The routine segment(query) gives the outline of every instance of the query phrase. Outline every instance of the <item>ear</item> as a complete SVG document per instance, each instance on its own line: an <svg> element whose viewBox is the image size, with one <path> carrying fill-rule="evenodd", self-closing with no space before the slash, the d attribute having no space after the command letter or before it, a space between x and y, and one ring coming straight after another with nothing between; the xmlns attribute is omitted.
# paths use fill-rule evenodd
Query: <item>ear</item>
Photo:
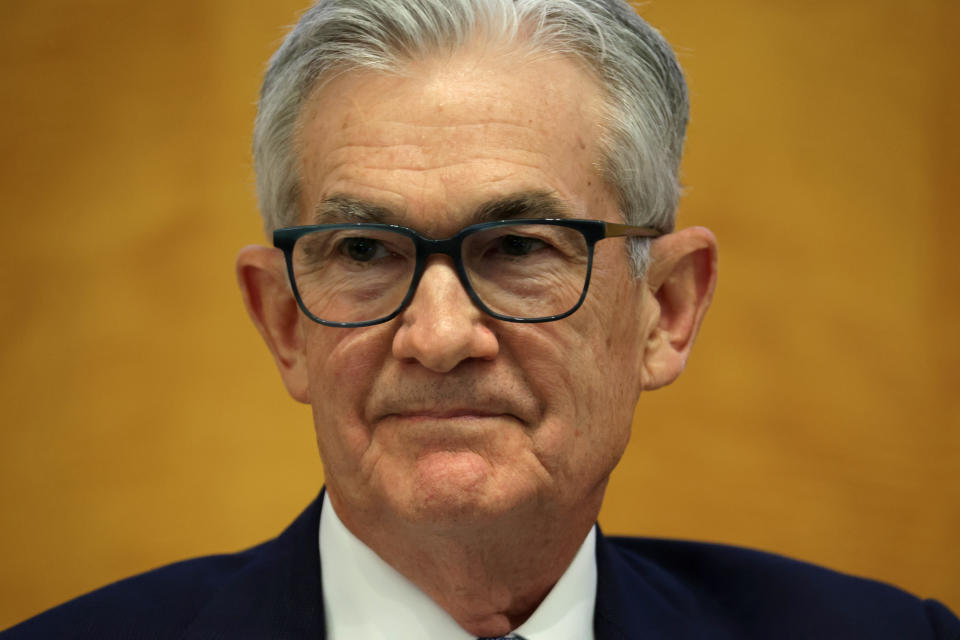
<svg viewBox="0 0 960 640"><path fill-rule="evenodd" d="M683 370L702 321L711 301L717 280L717 244L713 233L702 227L691 227L664 236L652 242L650 267L645 281L654 300L646 299L654 308L654 317L648 336L644 357L643 388L648 391L664 386L675 380Z"/></svg>
<svg viewBox="0 0 960 640"><path fill-rule="evenodd" d="M271 352L288 391L293 398L304 403L309 403L305 347L305 343L300 324L300 313L286 274L283 255L280 250L266 246L252 245L241 249L236 262L236 273L247 311Z"/></svg>

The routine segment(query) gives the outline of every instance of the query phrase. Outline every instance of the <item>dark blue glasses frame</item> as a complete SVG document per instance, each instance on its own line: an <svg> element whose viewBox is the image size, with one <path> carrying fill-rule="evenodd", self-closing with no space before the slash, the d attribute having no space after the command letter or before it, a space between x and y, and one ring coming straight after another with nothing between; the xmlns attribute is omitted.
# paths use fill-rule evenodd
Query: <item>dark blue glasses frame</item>
<svg viewBox="0 0 960 640"><path fill-rule="evenodd" d="M445 239L430 239L405 226L373 223L351 223L297 226L278 229L273 232L273 245L284 252L288 275L295 298L301 311L312 320L322 325L345 328L361 327L384 323L396 317L411 301L424 271L428 257L437 254L446 255L453 261L461 284L475 305L489 315L500 320L521 323L535 323L555 321L571 315L582 305L589 287L595 243L600 240L613 237L636 237L655 238L664 234L655 228L581 219L511 219L476 224L464 228L455 235ZM493 311L482 301L470 283L462 258L461 250L464 239L474 233L493 228L516 225L548 225L566 227L580 232L585 239L587 250L587 269L582 293L576 303L564 313L542 317L528 318L505 315ZM312 313L306 306L297 287L293 262L294 246L300 237L316 232L339 229L365 229L389 231L409 237L414 244L416 252L415 268L408 291L399 305L392 313L369 321L353 322L338 322L321 319Z"/></svg>

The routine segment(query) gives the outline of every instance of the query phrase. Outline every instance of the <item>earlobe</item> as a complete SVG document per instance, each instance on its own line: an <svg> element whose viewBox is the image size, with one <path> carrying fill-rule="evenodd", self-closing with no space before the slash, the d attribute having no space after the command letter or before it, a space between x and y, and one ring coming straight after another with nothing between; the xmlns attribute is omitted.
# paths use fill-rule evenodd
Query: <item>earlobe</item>
<svg viewBox="0 0 960 640"><path fill-rule="evenodd" d="M247 311L271 352L288 391L293 398L301 402L308 403L306 357L298 307L289 286L284 268L283 255L279 250L264 246L252 245L241 249L236 262L236 274Z"/></svg>
<svg viewBox="0 0 960 640"><path fill-rule="evenodd" d="M684 368L700 326L712 299L717 277L717 246L715 237L707 228L692 227L669 234L654 241L651 248L651 264L645 281L659 310L650 328L644 356L643 389L650 390L665 386L677 378Z"/></svg>

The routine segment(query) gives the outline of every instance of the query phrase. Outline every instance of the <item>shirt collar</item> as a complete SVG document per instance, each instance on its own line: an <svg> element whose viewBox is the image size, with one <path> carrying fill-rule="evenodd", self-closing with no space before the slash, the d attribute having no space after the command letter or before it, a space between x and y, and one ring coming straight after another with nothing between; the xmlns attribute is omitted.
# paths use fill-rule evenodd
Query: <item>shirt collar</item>
<svg viewBox="0 0 960 640"><path fill-rule="evenodd" d="M342 524L325 493L323 500L319 531L322 588L328 640L421 640L426 637L454 640L476 640L474 636L462 629L454 620L415 585L385 562ZM597 588L596 535L594 526L590 531L567 570L530 618L513 632L528 640L593 640L593 614Z"/></svg>

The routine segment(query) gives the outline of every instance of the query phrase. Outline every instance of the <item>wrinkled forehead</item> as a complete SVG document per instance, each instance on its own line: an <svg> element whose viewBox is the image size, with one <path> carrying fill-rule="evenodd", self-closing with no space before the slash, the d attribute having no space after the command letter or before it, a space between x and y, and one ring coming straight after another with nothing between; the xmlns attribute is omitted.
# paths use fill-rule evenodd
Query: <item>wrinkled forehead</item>
<svg viewBox="0 0 960 640"><path fill-rule="evenodd" d="M518 193L552 193L577 216L587 217L592 205L588 197L603 181L599 171L604 103L598 85L574 60L560 56L530 57L521 53L465 50L449 56L417 60L396 73L353 69L339 74L314 92L301 112L297 129L298 168L302 187L300 195L300 222L309 222L321 203L333 197L353 198L414 216L459 215L483 206L484 202Z"/></svg>

